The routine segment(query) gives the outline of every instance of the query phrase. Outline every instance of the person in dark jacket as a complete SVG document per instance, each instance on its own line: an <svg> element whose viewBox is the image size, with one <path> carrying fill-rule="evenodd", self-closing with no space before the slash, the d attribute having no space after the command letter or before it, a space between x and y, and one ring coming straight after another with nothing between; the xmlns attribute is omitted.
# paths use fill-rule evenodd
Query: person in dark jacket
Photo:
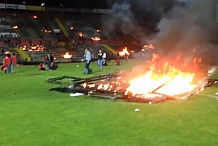
<svg viewBox="0 0 218 146"><path fill-rule="evenodd" d="M102 58L103 60L103 55L101 49L100 49L98 53L98 64L100 71L102 68L103 63L101 62L103 62Z"/></svg>

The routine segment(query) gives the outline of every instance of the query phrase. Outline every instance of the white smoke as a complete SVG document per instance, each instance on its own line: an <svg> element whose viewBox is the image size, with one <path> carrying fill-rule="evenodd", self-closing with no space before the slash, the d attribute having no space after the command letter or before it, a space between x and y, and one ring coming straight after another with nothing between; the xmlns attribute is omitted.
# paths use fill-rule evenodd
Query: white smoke
<svg viewBox="0 0 218 146"><path fill-rule="evenodd" d="M158 25L159 32L157 33L155 38L151 41L165 56L168 55L174 54L174 52L179 52L183 53L187 57L192 57L197 54L192 53L193 48L195 48L200 56L206 61L204 62L209 62L208 58L211 58L210 62L214 62L218 56L213 55L218 51L215 44L217 40L218 26L215 19L215 4L216 4L215 0L195 0L189 1L185 0L186 5L183 7L176 6L170 11L169 11L167 15L161 19Z"/></svg>

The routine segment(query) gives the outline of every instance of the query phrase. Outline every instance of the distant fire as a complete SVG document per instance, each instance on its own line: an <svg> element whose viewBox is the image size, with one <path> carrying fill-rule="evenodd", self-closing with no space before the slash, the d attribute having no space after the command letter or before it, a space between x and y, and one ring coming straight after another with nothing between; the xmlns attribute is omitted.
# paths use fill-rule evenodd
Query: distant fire
<svg viewBox="0 0 218 146"><path fill-rule="evenodd" d="M66 59L68 59L72 58L72 55L69 54L69 52L66 53L62 56Z"/></svg>
<svg viewBox="0 0 218 146"><path fill-rule="evenodd" d="M120 56L124 56L127 55L128 57L129 53L127 49L127 47L126 47L120 52L119 53Z"/></svg>
<svg viewBox="0 0 218 146"><path fill-rule="evenodd" d="M85 35L81 32L76 33L79 35L77 36L83 37Z"/></svg>
<svg viewBox="0 0 218 146"><path fill-rule="evenodd" d="M12 29L17 29L19 27L16 25L12 27L14 28Z"/></svg>
<svg viewBox="0 0 218 146"><path fill-rule="evenodd" d="M24 51L28 51L33 52L31 51L36 52L44 51L44 46L40 45L34 45L30 46L22 45L21 47L20 45L20 50Z"/></svg>
<svg viewBox="0 0 218 146"><path fill-rule="evenodd" d="M99 41L102 40L98 37L92 37L90 38L94 41Z"/></svg>
<svg viewBox="0 0 218 146"><path fill-rule="evenodd" d="M31 17L34 19L37 19L39 17L35 15Z"/></svg>
<svg viewBox="0 0 218 146"><path fill-rule="evenodd" d="M42 29L44 30L40 30L46 33L51 33L52 31L48 29Z"/></svg>

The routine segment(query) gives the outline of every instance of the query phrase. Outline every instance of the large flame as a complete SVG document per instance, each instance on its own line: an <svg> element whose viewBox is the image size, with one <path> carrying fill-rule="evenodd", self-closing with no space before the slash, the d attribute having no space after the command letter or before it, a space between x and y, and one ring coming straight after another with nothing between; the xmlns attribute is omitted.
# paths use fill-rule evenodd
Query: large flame
<svg viewBox="0 0 218 146"><path fill-rule="evenodd" d="M160 94L170 96L175 96L183 94L187 94L189 92L193 91L196 87L197 85L193 83L193 80L195 75L196 74L187 72L183 72L178 69L174 67L169 66L169 64L165 63L162 68L163 69L156 69L154 66L150 68L150 70L145 73L145 74L139 77L131 79L129 82L129 86L126 90L126 94L130 94L130 93L134 95L136 94L145 95L146 98L149 94L155 94L153 93Z"/></svg>
<svg viewBox="0 0 218 146"><path fill-rule="evenodd" d="M95 86L91 85L86 85L82 87L87 88L91 88L97 91L105 92L110 91L108 92L116 94L120 91L126 96L132 98L132 97L149 98L170 97L176 99L185 99L193 93L201 90L201 87L204 82L202 74L199 71L198 65L201 61L201 58L194 59L193 63L187 65L181 64L180 59L183 56L179 55L172 60L163 60L160 55L156 53L152 55L152 59L148 62L142 66L134 68L133 72L126 73L125 75L120 75L116 79L107 81L106 82L102 81L95 84ZM122 52L128 52L126 47Z"/></svg>

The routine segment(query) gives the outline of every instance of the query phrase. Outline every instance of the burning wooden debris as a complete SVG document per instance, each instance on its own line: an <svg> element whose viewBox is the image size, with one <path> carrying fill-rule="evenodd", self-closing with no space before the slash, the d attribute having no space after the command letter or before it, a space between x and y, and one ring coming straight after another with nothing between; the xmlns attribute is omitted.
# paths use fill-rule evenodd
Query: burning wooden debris
<svg viewBox="0 0 218 146"><path fill-rule="evenodd" d="M69 85L65 88L67 91L74 92L84 93L90 96L94 96L107 98L114 99L120 98L125 99L129 101L142 102L158 102L163 101L168 99L181 100L186 100L192 95L204 89L204 87L214 83L211 79L207 79L211 76L207 74L205 68L203 69L199 65L200 61L195 61L200 59L194 59L194 62L187 64L182 64L181 55L174 58L161 58L160 54L154 52L151 60L146 62L146 64L139 65L134 67L133 70L127 73L111 74L107 75L88 78L62 77L51 79L48 81L51 83L59 83L64 84L60 81L67 78L71 80ZM121 53L119 52L120 55L130 55L126 46ZM207 71L212 73L217 69L213 68L214 69ZM153 44L146 47L154 49Z"/></svg>
<svg viewBox="0 0 218 146"><path fill-rule="evenodd" d="M62 91L74 93L83 93L88 96L104 98L115 99L123 99L132 102L139 102L154 103L163 101L171 99L178 100L183 100L187 99L192 95L203 89L206 86L208 86L215 82L215 81L211 79L205 78L196 84L191 84L188 82L186 86L184 83L185 78L181 78L182 82L178 84L179 82L172 84L176 81L174 79L163 81L158 80L158 83L153 82L153 83L148 80L143 81L143 79L139 79L142 81L140 83L134 84L132 80L128 79L128 74L110 74L106 75L88 78L80 78L65 76L54 78L48 80L49 83L57 84L61 85ZM138 85L143 85L142 88ZM60 88L55 88L58 89L60 90ZM69 81L71 82L64 82ZM137 90L133 89L136 88Z"/></svg>

